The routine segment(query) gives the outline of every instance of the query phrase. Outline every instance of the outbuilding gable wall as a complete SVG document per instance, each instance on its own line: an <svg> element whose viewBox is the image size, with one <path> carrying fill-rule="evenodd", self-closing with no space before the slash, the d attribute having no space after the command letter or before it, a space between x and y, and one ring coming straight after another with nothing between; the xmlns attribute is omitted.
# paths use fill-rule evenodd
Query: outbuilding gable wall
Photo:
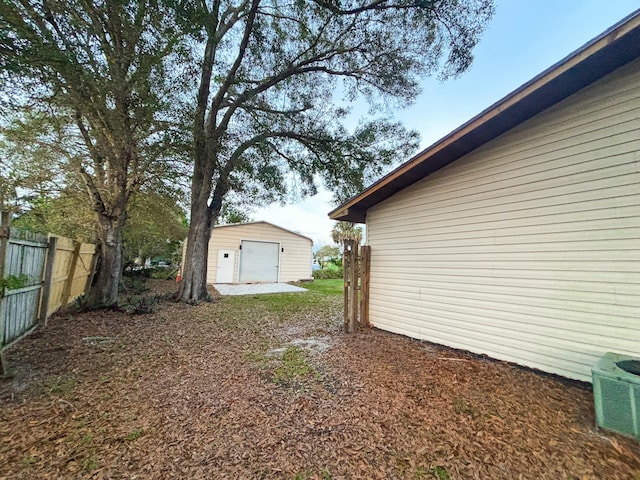
<svg viewBox="0 0 640 480"><path fill-rule="evenodd" d="M238 264L240 256L239 247L241 240L251 240L275 242L279 242L284 250L280 255L280 281L285 282L303 280L312 278L311 272L312 256L312 241L309 239L267 223L257 222L254 223L214 227L209 244L207 275L207 283L216 283L216 278L218 255L218 249L235 251L234 282L238 282Z"/></svg>
<svg viewBox="0 0 640 480"><path fill-rule="evenodd" d="M370 319L375 326L394 332L514 362L579 380L590 381L590 368L606 350L640 356L640 61L635 61L367 211L367 242L371 247Z"/></svg>

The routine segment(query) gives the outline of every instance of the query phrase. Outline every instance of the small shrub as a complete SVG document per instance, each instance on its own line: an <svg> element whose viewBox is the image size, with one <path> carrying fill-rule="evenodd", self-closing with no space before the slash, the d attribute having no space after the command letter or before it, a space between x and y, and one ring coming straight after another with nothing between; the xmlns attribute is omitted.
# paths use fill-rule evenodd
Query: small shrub
<svg viewBox="0 0 640 480"><path fill-rule="evenodd" d="M154 307L158 302L158 298L154 296L150 297L144 297L133 299L129 298L127 302L130 307L126 310L132 315L150 314L154 312Z"/></svg>
<svg viewBox="0 0 640 480"><path fill-rule="evenodd" d="M124 277L131 279L166 279L175 278L176 269L169 266L165 267L150 266L148 267L136 267L136 269L129 268L124 270Z"/></svg>
<svg viewBox="0 0 640 480"><path fill-rule="evenodd" d="M312 272L314 279L338 279L343 278L344 272L343 267L332 268L326 269L316 270Z"/></svg>
<svg viewBox="0 0 640 480"><path fill-rule="evenodd" d="M8 290L16 290L24 287L29 285L30 281L30 277L22 272L21 274L17 275L7 275L4 279L0 279L0 289L5 288Z"/></svg>
<svg viewBox="0 0 640 480"><path fill-rule="evenodd" d="M132 295L136 295L147 292L149 289L146 285L147 279L143 276L137 276L139 275L131 276L127 275L122 277L122 284L126 293Z"/></svg>
<svg viewBox="0 0 640 480"><path fill-rule="evenodd" d="M92 309L92 307L89 303L88 301L88 297L85 295L81 295L76 298L74 306L74 310L78 312L86 312Z"/></svg>
<svg viewBox="0 0 640 480"><path fill-rule="evenodd" d="M123 271L123 276L129 278L150 278L150 272L152 269L152 267L137 267L133 268L125 268L124 273Z"/></svg>
<svg viewBox="0 0 640 480"><path fill-rule="evenodd" d="M155 279L167 280L170 279L175 279L175 270L170 270L166 268L155 268L150 270L150 278Z"/></svg>

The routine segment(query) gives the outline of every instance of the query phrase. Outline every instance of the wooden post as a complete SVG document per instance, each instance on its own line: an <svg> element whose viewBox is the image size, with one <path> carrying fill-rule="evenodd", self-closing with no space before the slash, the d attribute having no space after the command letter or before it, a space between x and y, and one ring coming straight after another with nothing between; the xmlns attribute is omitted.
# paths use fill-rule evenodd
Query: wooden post
<svg viewBox="0 0 640 480"><path fill-rule="evenodd" d="M89 273L85 286L84 290L84 294L87 295L91 288L93 281L97 264L98 256L98 251L95 247L92 255Z"/></svg>
<svg viewBox="0 0 640 480"><path fill-rule="evenodd" d="M61 303L61 309L67 306L70 295L71 289L73 282L75 274L76 267L78 261L81 244L80 242L74 241L74 248L68 275L65 284L62 296Z"/></svg>
<svg viewBox="0 0 640 480"><path fill-rule="evenodd" d="M344 310L343 314L344 324L344 329L346 333L349 333L349 285L350 281L349 266L349 255L350 245L348 240L344 240L343 259L343 266L344 288Z"/></svg>
<svg viewBox="0 0 640 480"><path fill-rule="evenodd" d="M52 283L55 258L58 237L53 236L49 238L49 245L48 249L44 275L38 320L41 323L47 324L48 316L48 307Z"/></svg>
<svg viewBox="0 0 640 480"><path fill-rule="evenodd" d="M350 331L354 332L358 330L358 309L359 297L358 293L359 287L358 282L359 278L358 257L358 244L356 241L352 241L351 262L351 300L350 323Z"/></svg>
<svg viewBox="0 0 640 480"><path fill-rule="evenodd" d="M360 287L360 323L361 327L370 327L369 316L369 293L371 246L363 246L361 250L361 263L360 276L361 280Z"/></svg>
<svg viewBox="0 0 640 480"><path fill-rule="evenodd" d="M10 233L9 228L9 212L0 212L0 280L4 278L7 245L9 240ZM0 292L0 298L3 294L3 288Z"/></svg>
<svg viewBox="0 0 640 480"><path fill-rule="evenodd" d="M0 280L4 279L7 246L10 234L9 225L10 214L6 211L0 211ZM3 352L4 344L4 326L2 321L3 317L2 312L2 308L4 293L4 287L0 284L0 373L3 377L8 375L8 372Z"/></svg>

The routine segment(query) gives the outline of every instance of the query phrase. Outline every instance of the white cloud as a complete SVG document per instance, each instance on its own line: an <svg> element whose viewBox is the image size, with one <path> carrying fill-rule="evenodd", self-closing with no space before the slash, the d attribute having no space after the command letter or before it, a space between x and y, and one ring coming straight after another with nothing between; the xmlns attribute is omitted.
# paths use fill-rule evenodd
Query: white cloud
<svg viewBox="0 0 640 480"><path fill-rule="evenodd" d="M321 188L319 193L294 204L282 205L276 203L257 209L251 215L257 221L267 221L309 237L314 240L314 247L331 243L330 232L335 222L329 219L328 214L334 207L331 203L332 197L331 193Z"/></svg>

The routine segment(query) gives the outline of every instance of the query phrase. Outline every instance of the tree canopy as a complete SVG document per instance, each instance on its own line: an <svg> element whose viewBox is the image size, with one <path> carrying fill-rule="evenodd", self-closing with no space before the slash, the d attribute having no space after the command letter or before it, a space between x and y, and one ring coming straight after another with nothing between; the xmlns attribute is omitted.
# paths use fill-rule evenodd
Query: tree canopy
<svg viewBox="0 0 640 480"><path fill-rule="evenodd" d="M325 245L318 249L314 256L319 262L322 267L324 267L324 263L327 261L339 260L341 252L339 247L329 245Z"/></svg>
<svg viewBox="0 0 640 480"><path fill-rule="evenodd" d="M231 192L280 198L293 188L305 193L314 193L319 180L329 187L340 201L352 195L396 161L409 155L417 147L417 136L384 117L385 106L409 104L419 92L419 78L435 73L443 79L460 74L472 63L472 51L493 11L492 0L439 0L415 2L388 0L331 2L322 0L280 3L269 0L215 0L211 2L184 2L182 12L183 28L198 45L201 57L193 117L194 167L191 194L191 224L180 296L184 301L206 298L206 264L208 240L226 196ZM351 131L345 126L348 113L344 100L366 99L377 114Z"/></svg>
<svg viewBox="0 0 640 480"><path fill-rule="evenodd" d="M3 181L0 188L0 198L3 202L2 209L11 211L15 217L12 225L44 234L51 233L94 243L99 241L99 224L91 203L87 201L86 187L80 174L67 160L67 154L73 147L67 143L72 139L55 135L55 118L37 114L13 118L14 122L6 123L0 135L0 176ZM123 251L125 263L130 263L137 257L171 256L177 248L177 243L186 238L187 228L180 187L175 185L173 176L154 175L148 178L133 194L127 208L127 220L123 230Z"/></svg>
<svg viewBox="0 0 640 480"><path fill-rule="evenodd" d="M175 79L181 73L174 62L181 36L177 36L173 3L162 0L56 0L40 2L23 0L7 0L0 3L0 104L13 113L12 124L28 125L32 143L46 146L72 171L82 180L86 194L86 203L91 206L97 221L102 258L101 266L91 300L99 305L116 303L122 262L122 232L127 216L129 200L149 180L166 174L167 159L173 153L172 146L170 113L180 99L179 83ZM47 124L48 129L34 130L34 119Z"/></svg>
<svg viewBox="0 0 640 480"><path fill-rule="evenodd" d="M410 104L419 92L419 83L424 76L455 77L468 68L472 60L472 51L493 12L493 0L341 0L298 0L284 3L272 0L5 0L0 3L0 105L12 109L11 132L29 132L35 144L46 146L82 184L96 219L103 259L92 301L105 304L115 303L122 264L123 233L132 200L145 187L148 194L186 176L179 171L185 160L191 163L190 227L179 297L187 302L206 298L207 248L212 229L226 208L286 199L290 194L309 195L321 184L332 190L338 202L351 196L417 148L418 136L392 119L391 110ZM349 105L359 99L370 105L369 115L353 126ZM0 175L17 179L12 169L2 169Z"/></svg>
<svg viewBox="0 0 640 480"><path fill-rule="evenodd" d="M127 223L124 228L123 236L124 244L124 263L131 264L137 259L151 259L157 257L172 259L181 252L180 247L188 232L188 227L184 211L170 192L159 193L142 191L136 194L131 201Z"/></svg>
<svg viewBox="0 0 640 480"><path fill-rule="evenodd" d="M181 243L187 235L188 228L184 212L170 192L148 192L143 190L138 192L132 197L128 210L128 219L123 230L123 260L125 265L132 264L137 259L160 257L171 258L179 252ZM40 195L30 198L28 207L14 219L12 224L16 227L44 234L54 234L89 242L96 242L98 227L96 217L86 199L86 194L79 189L69 186L54 195Z"/></svg>
<svg viewBox="0 0 640 480"><path fill-rule="evenodd" d="M331 231L331 237L334 243L341 244L346 240L353 240L360 244L363 236L363 232L361 227L354 224L355 223L344 221L337 221L334 225Z"/></svg>

